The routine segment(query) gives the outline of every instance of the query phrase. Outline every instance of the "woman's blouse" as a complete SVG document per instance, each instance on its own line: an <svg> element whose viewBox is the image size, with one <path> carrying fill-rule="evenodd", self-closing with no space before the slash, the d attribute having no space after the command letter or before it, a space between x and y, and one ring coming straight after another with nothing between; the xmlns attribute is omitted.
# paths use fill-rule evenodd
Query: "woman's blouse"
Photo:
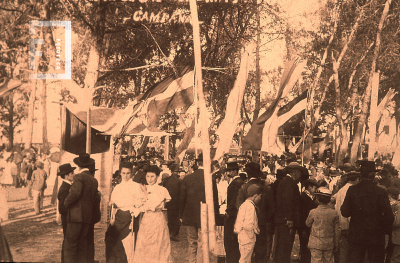
<svg viewBox="0 0 400 263"><path fill-rule="evenodd" d="M157 184L153 184L155 185L146 185L147 193L147 199L145 205L145 210L148 211L158 211L164 209L165 202L167 202L171 200L168 190L164 187Z"/></svg>
<svg viewBox="0 0 400 263"><path fill-rule="evenodd" d="M121 181L121 183L117 184L114 189L111 196L111 202L116 204L117 208L125 211L129 211L133 212L136 217L140 212L138 210L143 204L146 198L145 194L141 188L141 185L131 180L126 181Z"/></svg>

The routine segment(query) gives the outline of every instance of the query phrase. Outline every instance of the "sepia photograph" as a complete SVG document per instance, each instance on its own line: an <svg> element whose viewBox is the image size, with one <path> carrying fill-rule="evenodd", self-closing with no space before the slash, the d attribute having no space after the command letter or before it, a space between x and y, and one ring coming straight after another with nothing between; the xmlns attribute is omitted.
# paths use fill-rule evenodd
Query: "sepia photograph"
<svg viewBox="0 0 400 263"><path fill-rule="evenodd" d="M1 0L0 5L0 262L117 263L400 263L400 6L400 0Z"/></svg>

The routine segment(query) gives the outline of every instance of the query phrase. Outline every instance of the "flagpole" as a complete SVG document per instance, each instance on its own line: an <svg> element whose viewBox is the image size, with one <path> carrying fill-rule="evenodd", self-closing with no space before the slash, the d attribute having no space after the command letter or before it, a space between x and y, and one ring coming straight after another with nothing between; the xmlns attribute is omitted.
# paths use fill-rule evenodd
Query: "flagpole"
<svg viewBox="0 0 400 263"><path fill-rule="evenodd" d="M200 116L202 123L201 128L201 135L203 155L205 188L206 202L208 209L208 219L209 244L202 244L205 245L209 245L210 252L214 250L216 244L215 221L215 216L213 198L213 187L211 171L210 149L208 127L206 113L206 105L203 91L202 80L201 55L200 33L196 0L189 0L193 30L193 40L195 60L196 76L198 100L200 109Z"/></svg>
<svg viewBox="0 0 400 263"><path fill-rule="evenodd" d="M197 148L198 132L198 107L197 92L196 75L196 68L194 69L193 82L193 96L195 108L195 117L194 115L195 121L195 137L194 135L195 141L195 157L197 160L198 154Z"/></svg>

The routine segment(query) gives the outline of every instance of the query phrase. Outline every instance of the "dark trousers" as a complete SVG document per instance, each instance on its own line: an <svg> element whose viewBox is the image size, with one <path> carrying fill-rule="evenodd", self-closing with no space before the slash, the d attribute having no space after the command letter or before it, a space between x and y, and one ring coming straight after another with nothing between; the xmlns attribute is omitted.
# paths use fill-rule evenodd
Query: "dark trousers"
<svg viewBox="0 0 400 263"><path fill-rule="evenodd" d="M229 263L238 263L240 258L240 255L239 246L237 234L233 233L234 229L235 219L237 218L230 217L229 218L225 218L224 227L224 244L226 255L226 262Z"/></svg>
<svg viewBox="0 0 400 263"><path fill-rule="evenodd" d="M388 244L385 250L385 263L389 263L391 262L390 260L392 256L394 249L394 244L392 242L392 233L389 234L389 239Z"/></svg>
<svg viewBox="0 0 400 263"><path fill-rule="evenodd" d="M308 247L309 238L311 229L310 228L302 227L299 231L300 250L300 262L303 263L310 263L311 261L311 253Z"/></svg>
<svg viewBox="0 0 400 263"><path fill-rule="evenodd" d="M170 235L172 237L178 237L181 224L179 217L179 210L173 209L167 209L168 226Z"/></svg>
<svg viewBox="0 0 400 263"><path fill-rule="evenodd" d="M64 250L64 263L77 263L75 262L83 263L87 263L91 262L90 258L93 252L94 254L94 244L89 246L89 240L93 240L92 237L94 234L88 232L93 231L93 225L89 224L81 223L67 223L67 232L65 237Z"/></svg>
<svg viewBox="0 0 400 263"><path fill-rule="evenodd" d="M367 254L368 262L373 263L384 263L385 251L384 243L380 244L366 245L356 244L350 241L349 242L349 248L347 258L347 263L363 263L365 258L366 252Z"/></svg>
<svg viewBox="0 0 400 263"><path fill-rule="evenodd" d="M294 228L290 228L285 224L276 224L275 231L275 240L276 244L275 249L275 262L284 263L290 263L291 259L291 253L294 241L295 235L296 230Z"/></svg>

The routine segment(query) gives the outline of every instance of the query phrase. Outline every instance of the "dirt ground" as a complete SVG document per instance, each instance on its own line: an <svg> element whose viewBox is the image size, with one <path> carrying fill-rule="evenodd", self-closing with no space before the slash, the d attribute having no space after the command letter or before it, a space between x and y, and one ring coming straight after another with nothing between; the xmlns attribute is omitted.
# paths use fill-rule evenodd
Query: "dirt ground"
<svg viewBox="0 0 400 263"><path fill-rule="evenodd" d="M50 205L51 196L46 196L44 200L44 207L40 215L35 215L33 208L33 201L27 199L27 188L7 188L9 211L9 221L3 222L2 227L11 249L13 257L15 262L61 262L61 247L63 235L61 224L57 224L56 219L56 208ZM186 237L186 229L182 226L179 238L181 242L171 242L173 258L175 263L180 263L187 262L187 255L188 243ZM107 226L105 223L99 223L95 225L95 260L101 262L106 262L105 257L105 244L104 239ZM211 255L210 262L217 262L216 258Z"/></svg>

